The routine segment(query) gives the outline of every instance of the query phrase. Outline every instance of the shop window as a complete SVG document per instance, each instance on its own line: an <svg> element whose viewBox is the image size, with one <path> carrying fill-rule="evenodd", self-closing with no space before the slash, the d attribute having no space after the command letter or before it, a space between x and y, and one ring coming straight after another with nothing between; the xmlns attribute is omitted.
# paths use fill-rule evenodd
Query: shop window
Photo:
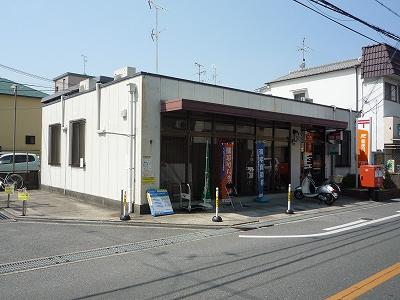
<svg viewBox="0 0 400 300"><path fill-rule="evenodd" d="M35 144L35 136L32 136L29 135L25 136L25 144Z"/></svg>
<svg viewBox="0 0 400 300"><path fill-rule="evenodd" d="M275 140L280 141L289 141L290 134L290 130L285 128L276 128L275 131Z"/></svg>
<svg viewBox="0 0 400 300"><path fill-rule="evenodd" d="M385 96L385 100L388 100L397 102L397 86L389 83L385 82L384 87Z"/></svg>
<svg viewBox="0 0 400 300"><path fill-rule="evenodd" d="M225 121L217 121L215 125L215 128L217 132L234 132L235 130L235 126L233 122Z"/></svg>
<svg viewBox="0 0 400 300"><path fill-rule="evenodd" d="M257 126L256 131L256 133L257 137L263 139L268 140L272 140L273 138L273 129L272 124L270 125L263 125Z"/></svg>
<svg viewBox="0 0 400 300"><path fill-rule="evenodd" d="M255 131L255 127L252 125L248 125L238 124L237 127L237 133L244 134L254 135Z"/></svg>
<svg viewBox="0 0 400 300"><path fill-rule="evenodd" d="M343 131L343 139L341 142L341 155L335 155L335 166L338 167L350 167L350 162L351 156L350 158L351 150L351 135L350 131Z"/></svg>
<svg viewBox="0 0 400 300"><path fill-rule="evenodd" d="M85 155L85 120L79 120L70 122L70 165L76 167L84 167L85 161L84 163Z"/></svg>
<svg viewBox="0 0 400 300"><path fill-rule="evenodd" d="M161 121L161 124L162 130L166 130L183 131L187 129L187 122L185 118L175 118L163 117Z"/></svg>
<svg viewBox="0 0 400 300"><path fill-rule="evenodd" d="M190 123L190 129L191 131L200 132L211 132L212 130L212 121L208 120L191 120Z"/></svg>
<svg viewBox="0 0 400 300"><path fill-rule="evenodd" d="M59 165L60 163L60 154L61 144L60 146L61 140L60 141L61 131L61 124L54 124L49 126L49 140L48 147L49 145L48 154L48 164L51 165Z"/></svg>

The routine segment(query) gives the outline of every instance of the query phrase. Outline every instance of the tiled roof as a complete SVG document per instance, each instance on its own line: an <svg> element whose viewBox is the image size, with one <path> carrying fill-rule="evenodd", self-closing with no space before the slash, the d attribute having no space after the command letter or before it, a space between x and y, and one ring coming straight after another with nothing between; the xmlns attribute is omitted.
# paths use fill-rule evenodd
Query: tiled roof
<svg viewBox="0 0 400 300"><path fill-rule="evenodd" d="M390 46L386 44L378 44L376 45L368 46L362 48L362 61L361 65L362 73L363 78L370 78L383 76L388 75L400 75L400 53L397 49Z"/></svg>
<svg viewBox="0 0 400 300"><path fill-rule="evenodd" d="M14 84L18 85L17 86L17 95L20 96L31 97L36 98L40 98L40 99L46 96L47 96L47 94L37 90L31 88L25 85L14 82L7 79L3 78L0 77L0 94L13 95L14 95L14 90L10 87Z"/></svg>
<svg viewBox="0 0 400 300"><path fill-rule="evenodd" d="M333 63L310 68L303 69L290 72L289 74L275 79L271 81L266 83L267 84L282 81L294 79L304 77L320 74L335 71L352 68L358 65L360 65L360 61L357 59L349 59L351 60L347 60Z"/></svg>

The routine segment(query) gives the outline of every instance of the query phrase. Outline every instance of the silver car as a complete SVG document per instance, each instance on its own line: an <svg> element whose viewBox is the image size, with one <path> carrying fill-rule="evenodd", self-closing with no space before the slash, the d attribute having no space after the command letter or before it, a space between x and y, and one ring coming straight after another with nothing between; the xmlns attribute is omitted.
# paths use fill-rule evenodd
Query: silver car
<svg viewBox="0 0 400 300"><path fill-rule="evenodd" d="M40 171L40 160L38 155L30 153L26 154L27 153L15 153L15 172L20 173L28 171ZM0 153L0 173L8 173L13 172L13 153Z"/></svg>

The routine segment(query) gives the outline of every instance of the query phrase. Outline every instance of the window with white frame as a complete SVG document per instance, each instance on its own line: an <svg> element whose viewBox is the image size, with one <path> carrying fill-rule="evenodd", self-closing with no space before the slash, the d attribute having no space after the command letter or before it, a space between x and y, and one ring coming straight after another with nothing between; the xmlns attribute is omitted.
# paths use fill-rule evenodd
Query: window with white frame
<svg viewBox="0 0 400 300"><path fill-rule="evenodd" d="M86 121L83 119L70 122L70 141L69 154L70 152L69 160L69 164L74 167L85 167L85 125Z"/></svg>

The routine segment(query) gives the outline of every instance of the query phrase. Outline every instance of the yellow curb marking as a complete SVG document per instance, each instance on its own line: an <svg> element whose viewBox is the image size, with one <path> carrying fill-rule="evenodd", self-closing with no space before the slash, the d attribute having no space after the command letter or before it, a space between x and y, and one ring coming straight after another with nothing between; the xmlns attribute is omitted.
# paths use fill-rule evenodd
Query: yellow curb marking
<svg viewBox="0 0 400 300"><path fill-rule="evenodd" d="M325 300L351 299L355 299L377 286L394 277L400 274L400 262L393 265L365 279L332 296L331 296Z"/></svg>

